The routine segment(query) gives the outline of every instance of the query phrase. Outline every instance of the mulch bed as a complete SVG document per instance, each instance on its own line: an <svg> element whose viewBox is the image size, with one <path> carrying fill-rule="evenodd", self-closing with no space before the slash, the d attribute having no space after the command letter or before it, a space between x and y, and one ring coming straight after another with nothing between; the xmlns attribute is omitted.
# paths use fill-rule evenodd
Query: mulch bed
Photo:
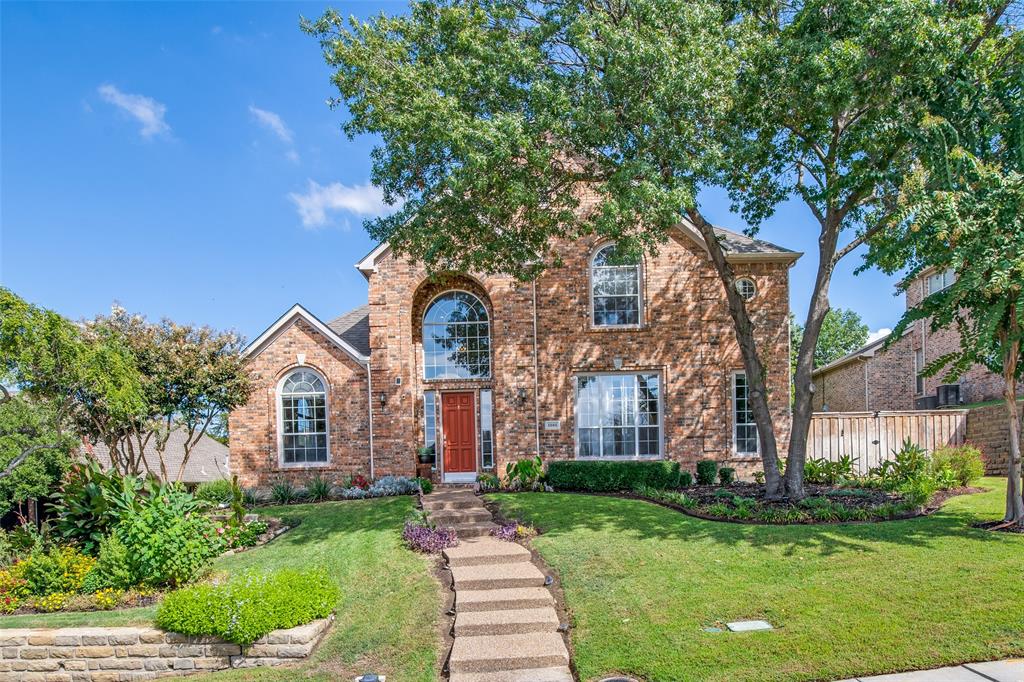
<svg viewBox="0 0 1024 682"><path fill-rule="evenodd" d="M872 509L882 504L901 502L901 497L897 494L878 489L859 488L855 489L841 488L834 486L811 484L804 484L808 497L826 497L852 508ZM737 482L726 486L718 485L700 485L684 488L679 491L697 500L700 505L708 505L723 501L720 496L723 490L741 497L756 499L762 507L787 509L793 506L788 500L768 500L765 496L765 488L763 484ZM846 491L857 491L850 494Z"/></svg>
<svg viewBox="0 0 1024 682"><path fill-rule="evenodd" d="M996 532L1001 532L1013 534L1024 534L1024 524L1008 524L1001 520L997 521L985 522L973 524L973 527Z"/></svg>

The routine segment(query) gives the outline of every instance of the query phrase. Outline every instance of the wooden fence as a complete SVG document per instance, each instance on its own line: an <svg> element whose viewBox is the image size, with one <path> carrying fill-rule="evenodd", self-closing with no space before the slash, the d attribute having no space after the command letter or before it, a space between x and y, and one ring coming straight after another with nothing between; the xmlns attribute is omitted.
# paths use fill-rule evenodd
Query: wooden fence
<svg viewBox="0 0 1024 682"><path fill-rule="evenodd" d="M856 459L856 471L862 474L893 456L893 451L899 449L906 438L930 452L945 445L960 445L966 440L968 410L939 410L863 412L819 412L812 416L808 442L808 457L834 461L846 454Z"/></svg>

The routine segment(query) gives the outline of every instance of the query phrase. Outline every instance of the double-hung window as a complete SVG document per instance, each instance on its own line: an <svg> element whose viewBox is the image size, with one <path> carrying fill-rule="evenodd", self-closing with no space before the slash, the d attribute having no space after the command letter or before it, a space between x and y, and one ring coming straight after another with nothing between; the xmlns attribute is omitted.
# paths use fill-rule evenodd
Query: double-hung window
<svg viewBox="0 0 1024 682"><path fill-rule="evenodd" d="M282 382L279 395L281 461L286 466L295 466L323 464L328 462L327 391L324 383L320 376L308 369L300 369L293 372Z"/></svg>
<svg viewBox="0 0 1024 682"><path fill-rule="evenodd" d="M934 294L947 288L953 284L956 280L956 275L953 268L944 269L946 270L929 275L927 281L927 291L928 295Z"/></svg>
<svg viewBox="0 0 1024 682"><path fill-rule="evenodd" d="M745 372L736 372L733 376L733 437L735 453L739 455L756 455L758 451L758 432L750 402L750 389Z"/></svg>
<svg viewBox="0 0 1024 682"><path fill-rule="evenodd" d="M617 252L615 244L610 244L597 251L592 260L591 273L592 323L598 327L637 326L642 323L641 296L641 270L639 258L622 258Z"/></svg>
<svg viewBox="0 0 1024 682"><path fill-rule="evenodd" d="M576 376L577 456L581 458L640 458L661 456L661 416L660 377L655 374L589 374Z"/></svg>

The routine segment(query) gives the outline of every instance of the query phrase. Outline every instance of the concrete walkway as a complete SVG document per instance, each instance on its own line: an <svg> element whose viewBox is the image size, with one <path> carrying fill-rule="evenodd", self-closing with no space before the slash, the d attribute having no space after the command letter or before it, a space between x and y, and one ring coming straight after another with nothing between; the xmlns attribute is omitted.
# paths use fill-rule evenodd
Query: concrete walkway
<svg viewBox="0 0 1024 682"><path fill-rule="evenodd" d="M520 544L501 541L489 535L490 529L496 527L479 497L468 490L438 490L422 498L422 505L435 523L456 527L460 545L443 552L452 575L455 600L454 642L448 661L451 682L572 682L568 651L560 633L554 598L545 585L546 577L531 561L531 552Z"/></svg>
<svg viewBox="0 0 1024 682"><path fill-rule="evenodd" d="M841 682L1024 682L1024 659L1007 660L965 664L957 666L936 669L857 678L853 678Z"/></svg>

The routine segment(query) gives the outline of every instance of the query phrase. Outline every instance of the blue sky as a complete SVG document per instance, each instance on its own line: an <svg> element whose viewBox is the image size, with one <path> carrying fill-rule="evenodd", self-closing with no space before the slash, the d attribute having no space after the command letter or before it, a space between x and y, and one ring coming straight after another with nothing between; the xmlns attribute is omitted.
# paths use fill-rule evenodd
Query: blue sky
<svg viewBox="0 0 1024 682"><path fill-rule="evenodd" d="M366 301L366 283L352 265L374 246L361 227L362 219L382 210L378 192L368 184L372 138L349 140L339 131L345 110L329 110L324 101L335 94L317 43L297 29L300 15L317 17L327 5L308 3L0 3L0 282L30 300L77 319L108 311L115 299L132 312L235 329L252 339L295 301L327 319ZM853 276L858 256L841 263L832 288L832 305L857 310L872 330L892 326L902 310L902 300L893 297L893 279L876 272ZM787 204L762 229L760 237L809 254L792 271L792 307L802 319L814 276L815 225L805 207ZM740 230L744 225L720 192L706 191L701 198L703 210L717 223ZM403 11L402 2L350 2L336 7L359 16Z"/></svg>

